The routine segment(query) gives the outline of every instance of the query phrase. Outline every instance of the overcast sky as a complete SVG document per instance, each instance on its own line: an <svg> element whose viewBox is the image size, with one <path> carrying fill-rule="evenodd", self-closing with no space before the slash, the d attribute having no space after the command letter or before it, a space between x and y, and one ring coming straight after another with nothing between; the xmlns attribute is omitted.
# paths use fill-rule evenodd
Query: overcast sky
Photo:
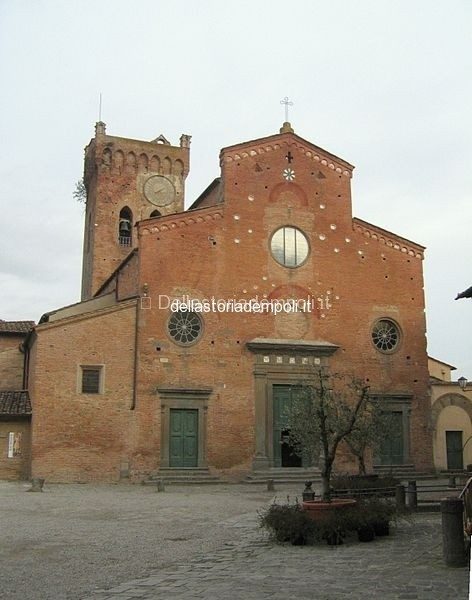
<svg viewBox="0 0 472 600"><path fill-rule="evenodd" d="M103 98L102 116L109 134L148 140L162 133L176 146L181 133L192 134L191 170L187 183L187 202L192 201L219 172L219 148L277 132L284 118L280 99L287 95L295 102L290 117L297 134L354 164L353 201L354 215L427 246L424 265L429 354L459 367L454 376L464 375L472 380L472 300L453 301L456 293L472 285L471 257L472 101L472 3L468 1L318 1L240 0L236 2L209 1L101 1L0 0L0 190L2 234L0 240L0 319L39 319L44 312L77 301L80 296L81 261L84 208L71 197L77 180L82 176L84 147L93 135L101 91Z"/></svg>

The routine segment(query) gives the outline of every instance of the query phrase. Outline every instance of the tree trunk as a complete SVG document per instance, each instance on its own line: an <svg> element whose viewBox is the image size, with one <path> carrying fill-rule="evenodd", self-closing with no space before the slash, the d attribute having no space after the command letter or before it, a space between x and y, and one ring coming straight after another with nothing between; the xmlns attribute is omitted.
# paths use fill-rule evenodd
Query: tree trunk
<svg viewBox="0 0 472 600"><path fill-rule="evenodd" d="M358 462L359 474L362 475L366 475L366 473L367 473L365 464L364 455L360 455L359 457L358 455Z"/></svg>
<svg viewBox="0 0 472 600"><path fill-rule="evenodd" d="M326 502L330 502L331 500L330 485L330 478L327 474L322 474L322 500Z"/></svg>

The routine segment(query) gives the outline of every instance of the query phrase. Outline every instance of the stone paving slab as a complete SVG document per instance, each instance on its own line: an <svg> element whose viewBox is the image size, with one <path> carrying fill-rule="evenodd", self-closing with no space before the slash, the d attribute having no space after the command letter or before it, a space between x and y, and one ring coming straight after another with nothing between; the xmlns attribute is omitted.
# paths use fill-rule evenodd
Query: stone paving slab
<svg viewBox="0 0 472 600"><path fill-rule="evenodd" d="M468 598L468 568L448 569L442 561L440 515L417 514L412 520L399 522L390 536L365 544L350 541L338 547L323 546L301 547L275 545L258 530L255 516L247 515L238 522L238 527L246 527L242 540L234 544L225 544L216 551L198 556L186 564L162 570L146 578L129 582L107 590L98 590L83 600L129 600L134 597L149 600L189 600L201 598L205 600L263 600L268 597L274 600L285 600L289 597L300 599L321 600L380 598L388 600L460 600Z"/></svg>

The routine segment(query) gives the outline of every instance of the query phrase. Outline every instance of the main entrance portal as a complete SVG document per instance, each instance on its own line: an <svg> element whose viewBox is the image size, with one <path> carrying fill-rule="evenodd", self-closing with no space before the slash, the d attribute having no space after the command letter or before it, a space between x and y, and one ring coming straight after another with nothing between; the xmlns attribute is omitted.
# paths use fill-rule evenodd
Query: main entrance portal
<svg viewBox="0 0 472 600"><path fill-rule="evenodd" d="M289 439L288 418L289 414L294 402L301 397L301 388L298 386L284 385L273 385L273 422L274 464L275 467L302 467L302 458L294 452L295 450Z"/></svg>

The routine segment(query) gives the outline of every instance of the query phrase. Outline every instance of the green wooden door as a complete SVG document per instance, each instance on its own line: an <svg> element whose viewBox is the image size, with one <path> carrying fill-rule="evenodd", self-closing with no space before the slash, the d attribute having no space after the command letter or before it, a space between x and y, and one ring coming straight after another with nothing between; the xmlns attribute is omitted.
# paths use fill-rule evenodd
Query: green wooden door
<svg viewBox="0 0 472 600"><path fill-rule="evenodd" d="M403 445L403 414L400 412L392 412L388 414L390 434L382 440L380 447L380 463L383 465L394 465L403 464L404 460L403 454L404 450Z"/></svg>
<svg viewBox="0 0 472 600"><path fill-rule="evenodd" d="M198 410L190 409L170 409L170 467L187 467L185 468L197 467L198 463Z"/></svg>
<svg viewBox="0 0 472 600"><path fill-rule="evenodd" d="M447 468L453 470L463 470L463 458L462 437L463 431L446 431L446 440L447 462Z"/></svg>
<svg viewBox="0 0 472 600"><path fill-rule="evenodd" d="M274 467L298 467L302 466L302 459L294 451L293 447L288 440L289 431L287 423L292 404L300 395L301 391L299 387L287 385L273 385L273 440L274 462Z"/></svg>

